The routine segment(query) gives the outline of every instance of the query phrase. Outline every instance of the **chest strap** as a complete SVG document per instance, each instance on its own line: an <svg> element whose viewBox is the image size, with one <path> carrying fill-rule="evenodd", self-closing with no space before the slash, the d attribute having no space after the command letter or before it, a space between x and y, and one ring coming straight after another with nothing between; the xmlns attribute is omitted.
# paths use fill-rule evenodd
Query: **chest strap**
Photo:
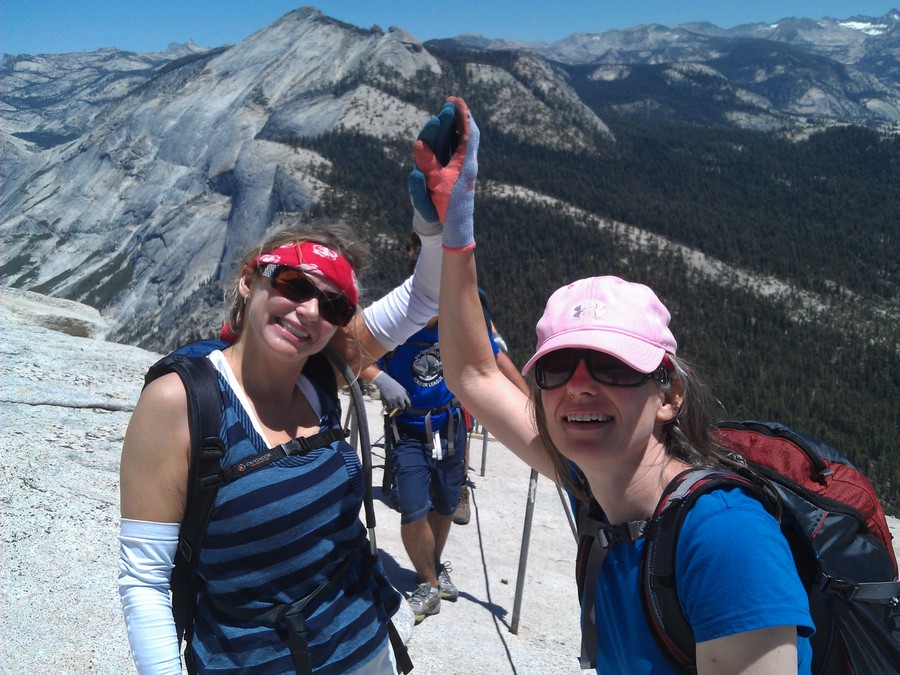
<svg viewBox="0 0 900 675"><path fill-rule="evenodd" d="M304 611L306 606L338 582L350 567L350 556L347 556L334 572L327 577L318 587L305 597L289 604L276 604L264 610L231 606L212 597L208 599L217 610L230 617L242 621L275 624L283 623L288 631L289 647L298 675L312 675L312 664L307 632L305 624L306 615Z"/></svg>
<svg viewBox="0 0 900 675"><path fill-rule="evenodd" d="M336 441L345 439L349 434L347 430L339 428L326 430L310 436L297 438L223 468L219 468L216 472L201 477L201 484L204 488L225 485L239 478L264 467L287 456L303 456L313 450L329 446Z"/></svg>

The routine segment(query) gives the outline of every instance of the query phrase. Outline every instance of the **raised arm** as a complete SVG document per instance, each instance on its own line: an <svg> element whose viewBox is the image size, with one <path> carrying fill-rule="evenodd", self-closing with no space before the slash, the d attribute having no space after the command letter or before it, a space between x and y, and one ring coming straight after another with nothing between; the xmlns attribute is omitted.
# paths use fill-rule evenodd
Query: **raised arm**
<svg viewBox="0 0 900 675"><path fill-rule="evenodd" d="M461 252L445 252L444 256L440 302L441 354L445 379L449 388L469 411L504 445L540 473L556 481L554 468L533 426L528 395L501 371L491 349L477 292L477 278L474 251L468 250Z"/></svg>
<svg viewBox="0 0 900 675"><path fill-rule="evenodd" d="M543 474L556 479L552 464L531 422L528 395L501 372L490 346L478 293L474 246L473 219L479 133L464 101L458 98L449 98L455 106L459 133L458 146L445 167L425 141L418 141L415 150L416 162L426 181L429 195L444 226L442 235L444 254L442 269L440 301L441 351L444 374L448 387L471 413L490 430L493 435L528 464Z"/></svg>
<svg viewBox="0 0 900 675"><path fill-rule="evenodd" d="M414 274L400 285L357 314L346 327L339 329L328 345L345 359L353 372L359 375L382 355L404 342L437 314L439 288L441 272L441 234L424 235L420 234L422 247Z"/></svg>

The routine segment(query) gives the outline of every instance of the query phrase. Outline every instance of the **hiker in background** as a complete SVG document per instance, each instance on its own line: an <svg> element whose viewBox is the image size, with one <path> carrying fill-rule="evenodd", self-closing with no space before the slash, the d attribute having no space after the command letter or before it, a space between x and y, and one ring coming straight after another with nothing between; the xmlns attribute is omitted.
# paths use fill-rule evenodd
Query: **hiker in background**
<svg viewBox="0 0 900 675"><path fill-rule="evenodd" d="M435 314L440 275L440 232L421 231L422 250L413 277L360 313L357 274L366 252L346 228L334 223L325 230L291 229L260 242L242 260L233 286L224 337L233 344L208 356L218 371L222 402L223 468L299 439L334 435L324 447L284 457L219 489L197 562L200 583L192 639L184 651L188 671L348 672L396 673L397 665L388 639L389 621L402 600L373 559L359 515L365 485L355 449L344 441L337 406L319 375L300 373L330 343L356 373L423 326ZM152 381L140 396L125 437L121 463L121 515L119 587L127 631L139 673L181 673L178 641L170 596L171 573L186 505L191 446L185 387L174 372ZM426 128L452 128L453 106L426 124ZM289 612L270 617L274 608L290 608Z"/></svg>
<svg viewBox="0 0 900 675"><path fill-rule="evenodd" d="M483 422L497 439L540 473L565 486L574 499L596 499L606 518L611 539L622 541L609 549L597 576L585 580L596 604L596 612L582 619L585 630L596 631L597 653L587 655L600 672L673 672L645 621L639 584L643 539L630 537L652 514L666 486L678 473L695 466L728 466L727 454L710 439L710 410L697 374L676 355L676 341L668 326L670 314L649 288L613 277L583 279L558 290L550 298L537 328L537 349L523 371L535 373L530 398L501 375L483 332L483 317L478 297L472 220L478 132L470 117L469 154L462 166L441 166L425 143L416 144L415 155L443 224L444 257L440 305L443 363L448 385L478 420ZM785 673L810 670L812 625L806 593L778 524L760 502L737 488L702 495L684 523L678 545L676 580L685 615L696 635L697 672Z"/></svg>
<svg viewBox="0 0 900 675"><path fill-rule="evenodd" d="M492 341L499 349L495 351L498 366L507 378L514 382L523 391L528 392L527 385L519 370L508 356L508 346L496 328L491 317L487 296L483 289L479 289L479 297L486 322ZM464 474L456 509L452 516L452 524L465 525L469 523L471 518L470 493L470 482L468 477L471 437L475 421L463 407L463 414L467 432L465 450ZM408 258L408 273L411 273L415 266L421 249L421 239L415 231L410 231L405 246ZM372 371L371 376L376 376L378 371Z"/></svg>
<svg viewBox="0 0 900 675"><path fill-rule="evenodd" d="M449 562L441 560L459 498L460 489L465 473L467 427L459 404L444 383L438 341L438 324L436 316L424 328L363 372L363 376L377 387L390 416L386 433L393 433L391 505L401 513L401 537L407 553L416 571L419 585L408 601L418 622L440 611L441 600L457 601L459 593L449 574L452 570Z"/></svg>
<svg viewBox="0 0 900 675"><path fill-rule="evenodd" d="M419 584L409 601L417 622L440 611L441 600L457 601L459 593L450 576L451 564L441 558L459 502L467 467L467 425L461 407L445 383L442 372L437 316L420 331L364 371L362 376L377 387L389 416L385 433L392 433L391 505L401 513L401 537L408 555L416 571ZM420 245L418 236L412 231L407 242L410 266L415 265ZM515 375L523 388L528 387L516 370ZM499 355L499 347L491 344L495 357Z"/></svg>

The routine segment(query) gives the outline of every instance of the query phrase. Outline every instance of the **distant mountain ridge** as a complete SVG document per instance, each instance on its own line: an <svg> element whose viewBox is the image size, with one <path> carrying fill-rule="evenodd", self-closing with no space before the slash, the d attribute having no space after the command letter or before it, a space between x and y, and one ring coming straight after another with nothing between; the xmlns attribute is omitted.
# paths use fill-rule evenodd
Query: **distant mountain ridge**
<svg viewBox="0 0 900 675"><path fill-rule="evenodd" d="M234 46L206 49L190 43L143 55L109 49L65 55L4 56L0 77L2 112L0 186L3 283L87 301L114 316L120 340L176 340L183 314L191 315L199 287L220 284L237 252L260 235L279 211L309 211L336 185L326 177L334 164L302 140L340 133L381 140L399 175L409 160L406 148L431 106L449 91L465 92L478 108L481 127L555 151L595 154L615 139L603 117L625 115L691 124L805 132L833 124L896 125L900 119L900 81L891 89L879 79L900 63L900 13L844 20L787 19L774 25L756 24L724 30L708 24L652 25L594 35L576 34L551 45L519 45L469 36L423 44L401 29L362 29L331 19L313 7L293 11ZM877 64L882 70L848 72L849 65ZM51 252L66 250L65 260L57 261Z"/></svg>
<svg viewBox="0 0 900 675"><path fill-rule="evenodd" d="M700 65L744 58L746 75L736 72L721 73L728 82L751 89L775 77L790 77L787 67L830 68L846 81L830 84L836 101L844 101L832 110L797 101L805 92L773 104L775 109L792 114L799 110L823 116L822 122L876 124L900 125L900 11L893 10L881 17L856 16L846 19L787 18L774 23L755 23L724 29L709 23L688 23L671 26L652 24L601 33L576 33L553 43L525 43L503 39L490 39L474 34L430 41L434 45L497 51L528 51L556 63L572 66L689 64ZM85 130L89 118L83 119L79 111L115 100L167 69L182 67L191 61L213 56L229 48L206 49L189 42L183 45L172 44L165 52L138 54L111 49L69 54L34 55L4 55L0 75L4 86L0 96L3 131L50 145ZM761 52L769 42L791 46L796 52L774 50L767 58ZM595 76L603 81L615 77L616 70L600 69ZM319 13L320 18L351 29L356 28L330 19ZM801 62L787 63L782 59L791 54ZM314 8L303 8L297 12L316 13Z"/></svg>
<svg viewBox="0 0 900 675"><path fill-rule="evenodd" d="M696 22L667 26L655 23L597 33L576 33L550 44L543 42L525 43L501 39L492 40L476 34L462 35L449 40L468 46L493 50L522 49L532 50L551 60L572 64L676 62L709 58L708 43L699 38L738 39L754 39L784 43L824 56L846 65L858 64L874 56L879 57L896 48L897 33L900 28L900 11L894 9L881 17L857 16L842 20L827 17L816 20L805 18L786 18L774 23L752 23L724 29L707 22Z"/></svg>
<svg viewBox="0 0 900 675"><path fill-rule="evenodd" d="M519 43L501 39L492 41L475 34L435 42L442 45L497 51L529 51L563 66L596 66L589 78L603 83L630 79L636 66L657 66L667 71L670 84L688 83L701 89L710 78L718 79L719 95L730 96L737 112L726 117L730 123L747 128L772 129L789 128L797 124L826 124L845 123L897 126L900 121L900 11L894 10L879 18L858 16L845 20L826 18L817 20L789 18L772 24L758 23L723 29L708 23L689 23L668 27L656 23L596 34L578 33L552 43ZM632 98L625 104L633 108L639 101ZM666 100L665 90L657 98Z"/></svg>

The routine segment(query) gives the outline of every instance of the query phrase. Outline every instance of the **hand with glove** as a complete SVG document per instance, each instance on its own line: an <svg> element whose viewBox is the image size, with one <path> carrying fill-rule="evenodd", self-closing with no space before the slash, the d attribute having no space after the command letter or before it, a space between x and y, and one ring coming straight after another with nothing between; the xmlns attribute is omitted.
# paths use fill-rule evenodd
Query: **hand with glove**
<svg viewBox="0 0 900 675"><path fill-rule="evenodd" d="M456 112L453 103L447 102L436 116L427 121L418 135L416 143L422 142L432 149L441 165L446 166L457 145L457 136L454 121ZM409 174L408 189L414 210L413 229L421 236L439 235L442 230L441 221L428 193L428 189L424 175L417 167Z"/></svg>
<svg viewBox="0 0 900 675"><path fill-rule="evenodd" d="M474 193L477 175L477 153L480 134L465 102L459 97L450 97L438 116L428 122L413 147L417 169L411 173L408 187L416 211L426 223L436 216L443 225L443 246L445 250L466 250L474 247ZM450 104L454 108L451 126L448 122ZM424 181L428 195L423 194L422 186Z"/></svg>
<svg viewBox="0 0 900 675"><path fill-rule="evenodd" d="M412 227L420 237L421 247L413 281L413 293L435 303L435 312L439 293L443 238L442 234L444 227L429 193L425 176L417 167L409 174L408 189L414 210ZM444 167L448 164L457 149L460 135L457 123L457 108L451 100L442 106L438 114L427 121L418 135L416 144L422 143L426 147L430 148L436 161Z"/></svg>
<svg viewBox="0 0 900 675"><path fill-rule="evenodd" d="M372 380L373 384L378 387L381 399L385 407L392 413L404 410L409 407L411 403L409 395L405 388L384 371L380 371Z"/></svg>
<svg viewBox="0 0 900 675"><path fill-rule="evenodd" d="M451 250L463 250L474 247L473 229L474 189L477 167L478 130L471 118L464 100L450 97L436 116L429 119L423 127L414 146L414 154L417 166L409 176L408 188L414 209L413 228L420 236L421 248L414 274L401 285L365 309L363 315L366 327L384 349L391 350L424 326L427 321L437 314L442 262L442 247Z"/></svg>

